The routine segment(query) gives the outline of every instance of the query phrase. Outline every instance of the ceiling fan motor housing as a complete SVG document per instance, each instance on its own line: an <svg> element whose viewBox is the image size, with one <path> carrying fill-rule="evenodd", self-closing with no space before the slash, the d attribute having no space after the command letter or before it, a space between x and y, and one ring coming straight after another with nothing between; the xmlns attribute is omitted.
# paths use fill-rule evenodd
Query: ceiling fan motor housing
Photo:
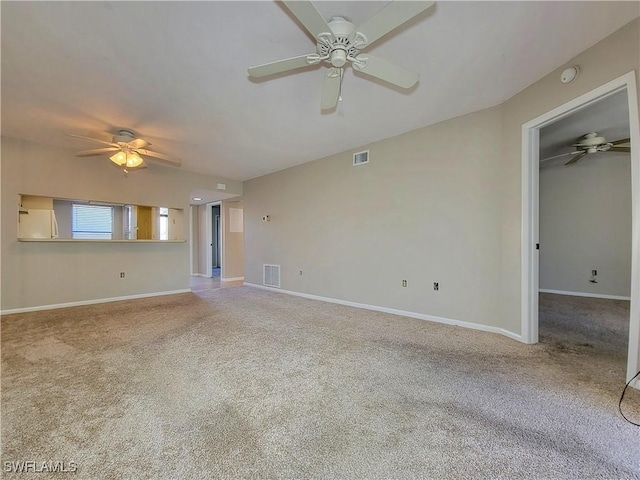
<svg viewBox="0 0 640 480"><path fill-rule="evenodd" d="M114 134L113 141L115 143L126 143L124 144L131 142L135 137L134 133L128 130L120 130L115 136Z"/></svg>
<svg viewBox="0 0 640 480"><path fill-rule="evenodd" d="M355 25L341 17L334 17L328 24L333 35L328 32L319 35L317 40L317 53L322 57L327 57L330 64L334 67L343 67L347 61L358 56L359 50L354 43L356 30Z"/></svg>

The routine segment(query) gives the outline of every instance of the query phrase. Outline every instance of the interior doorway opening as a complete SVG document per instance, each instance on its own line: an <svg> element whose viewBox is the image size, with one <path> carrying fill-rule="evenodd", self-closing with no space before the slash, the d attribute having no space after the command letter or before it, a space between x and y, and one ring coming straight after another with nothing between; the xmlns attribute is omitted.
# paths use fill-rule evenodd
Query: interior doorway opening
<svg viewBox="0 0 640 480"><path fill-rule="evenodd" d="M540 216L540 130L548 126L595 104L622 91L626 91L628 105L630 132L630 143L636 148L631 150L631 242L629 332L627 356L626 381L631 380L640 368L640 174L640 160L638 148L640 137L635 73L631 72L571 101L529 122L522 127L522 246L522 338L527 343L538 343L539 314ZM640 380L636 379L631 385L640 389Z"/></svg>
<svg viewBox="0 0 640 480"><path fill-rule="evenodd" d="M220 205L212 205L211 208L212 228L211 237L212 240L210 244L211 252L211 276L214 278L220 278L221 274L221 268L222 264L221 261L222 257L221 253L222 245L221 219L220 210Z"/></svg>
<svg viewBox="0 0 640 480"><path fill-rule="evenodd" d="M224 255L223 251L224 247L223 236L224 221L221 210L222 202L214 202L206 205L206 277L221 279L223 271L223 261Z"/></svg>

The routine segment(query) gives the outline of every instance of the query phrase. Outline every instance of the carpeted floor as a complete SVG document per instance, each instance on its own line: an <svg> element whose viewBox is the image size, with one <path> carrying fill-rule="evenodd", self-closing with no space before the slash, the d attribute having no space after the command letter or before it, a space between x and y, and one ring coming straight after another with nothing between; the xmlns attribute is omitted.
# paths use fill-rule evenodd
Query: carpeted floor
<svg viewBox="0 0 640 480"><path fill-rule="evenodd" d="M617 401L624 383L628 307L623 303L597 305L565 297L541 295L541 345L527 346L497 335L330 304L244 287L240 287L2 317L2 463L24 461L76 462L78 469L73 478L191 478L438 479L488 478L519 479L640 479L640 429L625 422L617 412ZM640 391L629 392L626 408L629 415L640 420ZM48 478L47 474L4 474L4 478Z"/></svg>

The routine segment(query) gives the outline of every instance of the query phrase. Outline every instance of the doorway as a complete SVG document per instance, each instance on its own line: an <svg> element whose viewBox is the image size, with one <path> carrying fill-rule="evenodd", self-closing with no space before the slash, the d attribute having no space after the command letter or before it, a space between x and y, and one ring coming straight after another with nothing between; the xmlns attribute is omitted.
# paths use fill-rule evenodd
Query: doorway
<svg viewBox="0 0 640 480"><path fill-rule="evenodd" d="M205 212L204 226L205 238L205 242L203 249L206 272L205 277L222 279L224 271L224 218L221 201L204 204Z"/></svg>
<svg viewBox="0 0 640 480"><path fill-rule="evenodd" d="M638 146L640 141L635 73L630 72L529 122L522 127L522 260L522 338L527 343L538 343L539 297L539 248L540 244L539 223L540 193L539 189L540 147L540 130L622 91L627 92L631 144ZM640 369L640 197L640 158L637 147L631 151L632 232L629 331L626 380L630 380ZM640 389L640 380L636 379L631 385Z"/></svg>
<svg viewBox="0 0 640 480"><path fill-rule="evenodd" d="M221 227L220 205L212 205L211 208L212 228L211 237L212 240L210 245L211 249L211 276L218 279L221 275L221 256L222 240Z"/></svg>

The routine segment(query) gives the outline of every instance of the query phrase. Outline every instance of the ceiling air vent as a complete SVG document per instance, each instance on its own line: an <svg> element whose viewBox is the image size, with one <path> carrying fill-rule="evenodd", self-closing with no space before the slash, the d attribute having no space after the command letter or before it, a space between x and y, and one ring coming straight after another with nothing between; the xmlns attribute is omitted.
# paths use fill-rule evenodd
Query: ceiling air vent
<svg viewBox="0 0 640 480"><path fill-rule="evenodd" d="M280 288L280 265L263 264L263 285L268 286Z"/></svg>
<svg viewBox="0 0 640 480"><path fill-rule="evenodd" d="M365 151L359 152L354 154L353 157L353 166L356 166L368 163L369 161L369 151L367 150Z"/></svg>

